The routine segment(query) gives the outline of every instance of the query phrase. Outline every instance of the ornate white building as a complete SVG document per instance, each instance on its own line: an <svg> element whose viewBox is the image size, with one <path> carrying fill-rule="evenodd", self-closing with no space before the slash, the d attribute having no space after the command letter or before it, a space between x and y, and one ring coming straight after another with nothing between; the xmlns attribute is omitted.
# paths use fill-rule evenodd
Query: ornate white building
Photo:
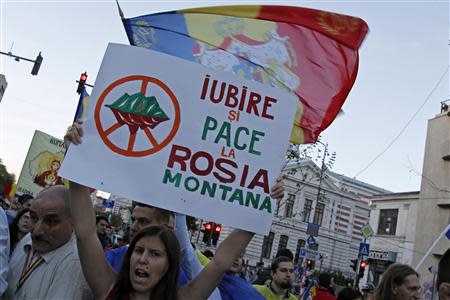
<svg viewBox="0 0 450 300"><path fill-rule="evenodd" d="M308 223L318 224L320 227L318 235L315 239L318 245L317 249L322 259L318 258L315 262L315 269L326 269L340 271L350 277L353 271L350 266L350 260L356 258L359 250L359 243L363 241L362 227L369 222L370 213L369 200L373 195L388 193L389 191L325 170L320 181L321 169L310 160L305 160L298 163L289 165L284 169L285 179L285 197L277 208L271 230L268 236L255 235L247 248L246 255L250 265L255 265L257 261L263 260L267 266L279 249L285 247L290 249L295 255L295 263L303 264L303 259L300 255L300 249L306 245L308 237L307 230ZM225 226L222 231L219 242L224 239L232 229ZM318 191L320 182L320 196Z"/></svg>

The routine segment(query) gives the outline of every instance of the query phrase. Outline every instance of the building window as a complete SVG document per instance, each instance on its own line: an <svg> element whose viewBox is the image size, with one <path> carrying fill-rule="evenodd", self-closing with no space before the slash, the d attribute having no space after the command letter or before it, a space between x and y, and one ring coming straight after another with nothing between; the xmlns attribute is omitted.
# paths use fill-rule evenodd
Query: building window
<svg viewBox="0 0 450 300"><path fill-rule="evenodd" d="M300 250L305 247L306 241L301 239L299 239L297 243L297 245L294 260L295 264L297 264L299 263L300 255ZM302 263L301 261L300 263Z"/></svg>
<svg viewBox="0 0 450 300"><path fill-rule="evenodd" d="M305 222L309 222L311 212L312 208L312 200L308 199L305 199L305 204L303 210L303 217L302 221Z"/></svg>
<svg viewBox="0 0 450 300"><path fill-rule="evenodd" d="M313 223L315 224L322 225L324 211L325 205L326 204L318 202L316 205L316 206L313 219Z"/></svg>
<svg viewBox="0 0 450 300"><path fill-rule="evenodd" d="M395 235L398 215L398 209L381 209L380 212L379 222L378 229L378 234L387 235Z"/></svg>
<svg viewBox="0 0 450 300"><path fill-rule="evenodd" d="M293 194L289 194L289 196L287 200L286 201L285 213L285 217L290 218L291 218L293 214L293 210L295 201L295 195Z"/></svg>
<svg viewBox="0 0 450 300"><path fill-rule="evenodd" d="M262 255L261 253L262 258L270 258L270 254L271 254L274 237L274 233L272 232L270 232L268 236L264 236L264 238L262 248Z"/></svg>
<svg viewBox="0 0 450 300"><path fill-rule="evenodd" d="M278 252L281 249L287 248L287 245L289 237L285 235L281 235L280 238L278 248Z"/></svg>

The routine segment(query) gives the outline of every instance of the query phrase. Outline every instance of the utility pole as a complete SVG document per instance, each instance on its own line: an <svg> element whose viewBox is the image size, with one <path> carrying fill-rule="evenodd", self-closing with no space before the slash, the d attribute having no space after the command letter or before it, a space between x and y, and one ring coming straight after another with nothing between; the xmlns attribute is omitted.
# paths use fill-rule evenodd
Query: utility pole
<svg viewBox="0 0 450 300"><path fill-rule="evenodd" d="M42 58L41 53L40 51L39 53L35 60L11 54L13 53L11 52L4 52L0 51L0 54L6 55L12 57L14 57L16 61L24 60L26 61L33 62L34 64L31 73L33 75L37 75L38 73L43 60L43 56Z"/></svg>

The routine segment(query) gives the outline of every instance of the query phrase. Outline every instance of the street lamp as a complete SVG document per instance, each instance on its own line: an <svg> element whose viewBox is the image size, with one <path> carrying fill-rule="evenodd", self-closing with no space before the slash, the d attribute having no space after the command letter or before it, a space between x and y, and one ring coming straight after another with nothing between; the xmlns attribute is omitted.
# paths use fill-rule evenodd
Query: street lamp
<svg viewBox="0 0 450 300"><path fill-rule="evenodd" d="M31 73L33 75L37 75L38 73L43 60L43 58L40 51L39 53L35 60L30 59L12 54L12 52L4 52L0 51L0 54L6 55L11 57L15 58L16 61L24 60L26 61L33 62L34 64Z"/></svg>

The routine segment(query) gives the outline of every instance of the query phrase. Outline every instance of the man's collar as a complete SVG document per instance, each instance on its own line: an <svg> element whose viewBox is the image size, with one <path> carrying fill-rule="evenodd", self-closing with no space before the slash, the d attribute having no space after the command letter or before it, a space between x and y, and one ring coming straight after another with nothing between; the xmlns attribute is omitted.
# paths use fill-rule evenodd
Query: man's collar
<svg viewBox="0 0 450 300"><path fill-rule="evenodd" d="M267 285L272 292L276 295L278 295L278 293L273 289L272 285L272 281L270 281ZM290 289L287 289L285 294L284 298L288 299L290 295L289 290Z"/></svg>

